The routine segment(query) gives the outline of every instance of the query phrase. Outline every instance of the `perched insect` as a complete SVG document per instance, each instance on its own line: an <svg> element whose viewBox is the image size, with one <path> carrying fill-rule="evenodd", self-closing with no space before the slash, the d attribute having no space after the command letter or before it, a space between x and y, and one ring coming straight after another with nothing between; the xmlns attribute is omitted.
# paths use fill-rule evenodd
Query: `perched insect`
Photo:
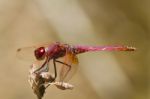
<svg viewBox="0 0 150 99"><path fill-rule="evenodd" d="M54 71L54 80L53 78L54 82L57 77L57 73L58 73L56 65L56 63L62 64L62 66L59 73L59 81L61 82L69 80L72 77L76 70L78 66L78 60L77 55L85 52L96 51L135 51L135 49L134 47L122 46L90 46L74 45L64 44L57 42L55 42L50 44L45 45L29 47L25 48L21 48L17 50L18 53L23 56L25 56L20 53L23 53L25 49L32 48L33 48L33 51L36 61L43 61L39 68L34 71L34 73L37 73L48 70L49 66L49 62L52 60L53 61ZM65 59L63 61L57 60L62 57ZM33 57L33 54L32 55Z"/></svg>

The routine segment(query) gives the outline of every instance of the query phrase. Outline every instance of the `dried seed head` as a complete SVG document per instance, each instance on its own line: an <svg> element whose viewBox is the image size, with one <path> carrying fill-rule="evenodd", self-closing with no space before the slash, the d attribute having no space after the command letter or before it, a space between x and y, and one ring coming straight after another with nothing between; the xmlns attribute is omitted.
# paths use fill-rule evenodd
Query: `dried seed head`
<svg viewBox="0 0 150 99"><path fill-rule="evenodd" d="M41 72L40 76L41 74L41 77L45 80L45 84L47 81L47 83L52 82L55 80L54 76L53 76L48 72Z"/></svg>
<svg viewBox="0 0 150 99"><path fill-rule="evenodd" d="M55 82L55 86L60 89L63 90L69 89L73 89L74 87L74 86L68 83L62 82Z"/></svg>
<svg viewBox="0 0 150 99"><path fill-rule="evenodd" d="M32 64L30 69L29 72L29 76L28 81L30 85L33 90L33 91L37 96L38 99L42 99L43 96L45 92L46 87L44 86L45 82L45 78L43 78L40 74L42 73L34 73L37 69L37 65L36 64Z"/></svg>

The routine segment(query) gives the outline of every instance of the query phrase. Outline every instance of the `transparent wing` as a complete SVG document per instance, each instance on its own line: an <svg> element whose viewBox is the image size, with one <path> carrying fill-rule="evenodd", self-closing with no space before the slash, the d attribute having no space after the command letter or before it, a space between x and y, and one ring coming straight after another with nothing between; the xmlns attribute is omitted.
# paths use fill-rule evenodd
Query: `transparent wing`
<svg viewBox="0 0 150 99"><path fill-rule="evenodd" d="M66 81L70 80L77 70L78 66L78 59L76 55L71 52L67 52L65 56L64 57L64 64L62 66L60 70L60 74L59 75L60 79L58 80L62 81Z"/></svg>
<svg viewBox="0 0 150 99"><path fill-rule="evenodd" d="M40 47L47 47L51 45L52 44L54 43L43 43L45 44L33 45L35 46L26 47L18 48L16 53L16 57L19 59L27 61L34 61L32 62L36 61L36 59L34 55L35 48L36 49Z"/></svg>
<svg viewBox="0 0 150 99"><path fill-rule="evenodd" d="M17 58L22 60L29 61L36 61L35 57L34 56L34 50L37 48L33 46L31 47L26 47L17 49L17 53L16 54Z"/></svg>

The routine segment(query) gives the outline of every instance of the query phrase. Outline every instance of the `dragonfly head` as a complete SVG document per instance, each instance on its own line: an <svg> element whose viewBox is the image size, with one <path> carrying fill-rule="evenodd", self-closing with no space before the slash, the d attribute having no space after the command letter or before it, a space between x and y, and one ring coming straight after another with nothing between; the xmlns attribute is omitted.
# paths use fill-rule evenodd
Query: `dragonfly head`
<svg viewBox="0 0 150 99"><path fill-rule="evenodd" d="M34 54L37 60L43 60L45 58L46 54L45 47L40 47L36 49L35 48Z"/></svg>

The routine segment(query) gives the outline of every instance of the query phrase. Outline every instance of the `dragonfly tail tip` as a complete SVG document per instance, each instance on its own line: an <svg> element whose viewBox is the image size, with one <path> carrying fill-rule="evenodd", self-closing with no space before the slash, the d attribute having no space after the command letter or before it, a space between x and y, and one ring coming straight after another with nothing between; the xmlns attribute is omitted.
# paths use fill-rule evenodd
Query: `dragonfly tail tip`
<svg viewBox="0 0 150 99"><path fill-rule="evenodd" d="M127 46L127 51L136 51L136 48L135 47L131 47Z"/></svg>

